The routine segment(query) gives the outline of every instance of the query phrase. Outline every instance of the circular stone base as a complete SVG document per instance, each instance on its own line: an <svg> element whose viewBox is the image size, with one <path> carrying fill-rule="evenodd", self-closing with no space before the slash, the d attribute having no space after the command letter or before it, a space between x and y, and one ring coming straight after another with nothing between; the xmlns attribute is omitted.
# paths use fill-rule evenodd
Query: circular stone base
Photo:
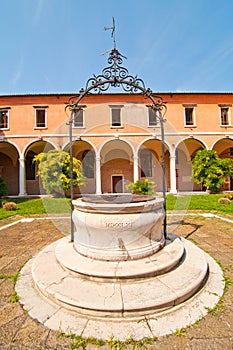
<svg viewBox="0 0 233 350"><path fill-rule="evenodd" d="M88 277L102 279L133 279L157 276L166 273L179 264L185 252L184 246L181 240L178 237L174 236L167 240L164 248L155 254L148 257L136 260L108 261L92 259L78 253L75 249L74 245L65 238L59 241L55 249L55 254L60 265L72 272Z"/></svg>
<svg viewBox="0 0 233 350"><path fill-rule="evenodd" d="M131 336L136 340L146 337L162 336L189 325L206 315L208 311L216 305L223 293L224 283L221 269L210 256L206 254L189 241L181 239L185 252L179 264L164 274L151 277L124 278L118 277L114 280L108 272L103 271L101 277L97 276L93 278L87 274L69 270L69 266L64 267L58 259L62 244L70 247L68 240L62 239L48 246L24 266L16 283L16 291L20 297L20 301L31 317L35 318L49 328L54 330L72 333L88 337L107 339L112 336L120 340L125 340ZM169 250L172 245L177 240L171 240ZM86 271L90 272L90 267L86 266ZM156 254L150 258L156 260ZM138 261L140 266L143 259Z"/></svg>

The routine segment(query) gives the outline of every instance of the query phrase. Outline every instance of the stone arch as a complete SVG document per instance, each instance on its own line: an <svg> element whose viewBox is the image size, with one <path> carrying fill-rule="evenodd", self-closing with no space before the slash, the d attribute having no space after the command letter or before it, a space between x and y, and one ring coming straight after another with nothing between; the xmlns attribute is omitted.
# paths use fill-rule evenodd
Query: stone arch
<svg viewBox="0 0 233 350"><path fill-rule="evenodd" d="M233 138L228 137L224 137L217 140L215 142L212 146L211 149L215 150L219 156L222 156L228 158L232 157L233 149Z"/></svg>
<svg viewBox="0 0 233 350"><path fill-rule="evenodd" d="M133 161L134 153L133 149L129 143L123 140L117 139L109 140L103 144L100 151L101 167L101 187L103 193L122 192L127 192L126 184L133 181Z"/></svg>
<svg viewBox="0 0 233 350"><path fill-rule="evenodd" d="M0 177L2 177L5 181L7 185L8 189L8 195L18 195L19 191L19 159L20 155L18 150L16 146L9 142L3 141L4 142L0 142Z"/></svg>
<svg viewBox="0 0 233 350"><path fill-rule="evenodd" d="M74 194L76 195L82 193L91 193L91 194L96 192L96 186L95 182L96 174L96 165L95 167L96 159L96 150L94 146L88 141L82 138L73 141L72 146L72 153L75 158L81 161L83 174L84 175L86 179L85 181L85 185L74 188ZM68 152L70 151L69 147L69 143L64 147L64 151Z"/></svg>
<svg viewBox="0 0 233 350"><path fill-rule="evenodd" d="M139 167L139 179L144 180L142 179L148 178L148 180L155 182L156 186L155 190L161 193L163 189L162 187L163 185L162 180L163 176L162 165L162 155L161 140L156 138L149 138L143 141L138 149ZM166 172L166 180L165 178L166 186L166 191L170 186L170 169L169 164L170 154L168 146L166 144L165 149L165 157L164 157ZM149 165L148 162L150 160L143 159L144 155L147 151L149 157L151 157L151 162Z"/></svg>
<svg viewBox="0 0 233 350"><path fill-rule="evenodd" d="M212 147L213 150L215 150L220 158L228 158L233 159L233 139L229 137L225 137L216 141ZM229 177L228 182L227 184L224 184L223 190L233 190L233 178L231 177Z"/></svg>
<svg viewBox="0 0 233 350"><path fill-rule="evenodd" d="M28 144L24 151L25 171L25 181L26 193L29 195L37 195L44 194L45 192L39 177L36 174L37 170L36 165L33 160L35 155L37 155L42 152L47 152L50 150L55 149L54 145L49 142L42 140L37 140Z"/></svg>
<svg viewBox="0 0 233 350"><path fill-rule="evenodd" d="M178 191L201 191L202 189L201 185L195 184L192 179L192 159L197 151L203 149L207 148L205 144L201 141L193 137L189 137L180 141L176 146L175 150L176 164L176 185Z"/></svg>

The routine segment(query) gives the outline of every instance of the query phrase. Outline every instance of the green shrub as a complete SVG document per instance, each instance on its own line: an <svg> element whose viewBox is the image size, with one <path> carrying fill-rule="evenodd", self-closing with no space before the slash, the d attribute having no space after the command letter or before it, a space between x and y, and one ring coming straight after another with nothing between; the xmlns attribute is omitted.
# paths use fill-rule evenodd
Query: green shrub
<svg viewBox="0 0 233 350"><path fill-rule="evenodd" d="M47 153L41 153L35 156L33 160L37 163L38 169L38 174L41 178L43 186L47 194L52 194L57 197L64 195L64 191L70 190L70 157L69 153L59 150L51 150ZM85 184L85 178L82 172L81 162L74 157L73 158L73 186L76 187Z"/></svg>
<svg viewBox="0 0 233 350"><path fill-rule="evenodd" d="M200 184L207 188L210 192L215 193L220 192L222 185L228 183L227 178L229 176L233 176L233 160L229 158L219 158L216 151L212 150L198 150L192 160L192 177L195 183Z"/></svg>
<svg viewBox="0 0 233 350"><path fill-rule="evenodd" d="M127 185L126 187L132 194L147 195L155 195L155 182L151 181L147 181L149 180L147 179L143 180L137 180L134 184L133 182Z"/></svg>
<svg viewBox="0 0 233 350"><path fill-rule="evenodd" d="M229 200L233 200L233 192L229 192L231 193L226 193L225 196L225 198L228 198Z"/></svg>

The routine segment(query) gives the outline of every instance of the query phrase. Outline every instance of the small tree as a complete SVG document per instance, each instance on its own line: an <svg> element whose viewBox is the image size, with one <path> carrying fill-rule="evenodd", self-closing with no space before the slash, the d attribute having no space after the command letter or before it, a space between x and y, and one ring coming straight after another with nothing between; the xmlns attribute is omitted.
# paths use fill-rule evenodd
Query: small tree
<svg viewBox="0 0 233 350"><path fill-rule="evenodd" d="M228 183L226 176L233 176L233 161L228 158L219 158L216 152L212 150L200 150L196 152L196 153L192 161L192 177L195 183L200 184L206 187L208 191L215 192L219 192L223 184Z"/></svg>
<svg viewBox="0 0 233 350"><path fill-rule="evenodd" d="M37 175L41 176L42 183L44 188L48 194L52 194L56 196L62 195L63 191L66 191L70 189L70 157L69 153L59 150L50 150L49 152L45 153L42 152L34 157L34 161L37 163L38 167ZM85 178L82 173L81 168L81 162L75 158L73 158L73 183L74 187L80 186L85 184Z"/></svg>
<svg viewBox="0 0 233 350"><path fill-rule="evenodd" d="M137 180L134 184L133 182L128 184L126 187L132 194L147 195L154 195L155 193L154 186L155 188L155 183L152 181L148 181L148 179L144 179L146 180Z"/></svg>

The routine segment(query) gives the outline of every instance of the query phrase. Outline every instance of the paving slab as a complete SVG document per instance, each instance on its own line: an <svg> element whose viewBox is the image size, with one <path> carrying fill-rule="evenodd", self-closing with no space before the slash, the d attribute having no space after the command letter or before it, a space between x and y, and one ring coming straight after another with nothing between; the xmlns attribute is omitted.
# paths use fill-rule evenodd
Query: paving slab
<svg viewBox="0 0 233 350"><path fill-rule="evenodd" d="M181 237L185 253L181 262L173 269L161 275L150 277L124 280L117 277L114 281L105 276L104 269L100 279L71 272L62 266L56 256L58 246L64 245L64 239L55 242L46 247L26 264L16 284L16 289L19 295L23 294L20 302L29 309L30 316L58 331L66 332L68 330L80 335L80 331L88 337L111 336L116 337L123 341L133 334L134 338L138 340L151 334L158 336L169 334L176 329L184 327L203 317L204 311L216 304L223 293L224 285L222 272L218 265L205 253L192 243ZM209 269L209 277L203 287L199 290L200 285L204 283ZM139 259L138 264L138 270L141 262ZM67 240L66 245L71 246ZM29 286L26 290L25 285Z"/></svg>
<svg viewBox="0 0 233 350"><path fill-rule="evenodd" d="M164 330L160 331L159 339L153 344L146 347L151 350L169 350L173 349L186 350L232 350L233 338L233 285L228 285L228 289L225 293L222 301L223 307L217 308L217 314L208 313L208 310L204 309L203 318L181 332L185 336L170 335L162 336ZM0 331L0 348L15 350L66 350L70 349L73 341L69 338L60 336L60 331L56 332L33 319L26 312L22 312L19 303L9 303L9 297L5 298L6 288L1 288L5 284L14 286L10 280L2 280L0 289L1 302L0 307L1 318ZM224 269L226 276L233 281L233 221L228 222L215 218L203 218L199 213L181 217L183 221L177 224L174 232L181 236L190 238L203 248L207 247L212 257L219 260ZM12 243L17 249L17 254L21 254L25 262L33 255L40 251L42 247L62 236L57 226L50 220L41 220L41 224L37 226L37 219L32 222L7 228L0 231L1 246L0 266L2 275L7 272L1 260L12 256ZM206 296L202 293L204 300L199 299L196 304L189 305L193 313L197 315L193 318L197 319L201 304L205 305L205 298L211 298L214 306L218 297L206 285ZM22 263L22 258L15 267L14 274L20 270ZM95 345L88 344L87 350L98 349ZM86 325L81 325L79 334L88 335L88 333L82 333ZM109 346L105 345L99 349L108 350ZM153 323L157 318L147 321ZM102 330L97 328L101 337ZM218 283L213 287L216 290ZM169 324L173 325L172 319ZM23 236L27 238L22 240Z"/></svg>

